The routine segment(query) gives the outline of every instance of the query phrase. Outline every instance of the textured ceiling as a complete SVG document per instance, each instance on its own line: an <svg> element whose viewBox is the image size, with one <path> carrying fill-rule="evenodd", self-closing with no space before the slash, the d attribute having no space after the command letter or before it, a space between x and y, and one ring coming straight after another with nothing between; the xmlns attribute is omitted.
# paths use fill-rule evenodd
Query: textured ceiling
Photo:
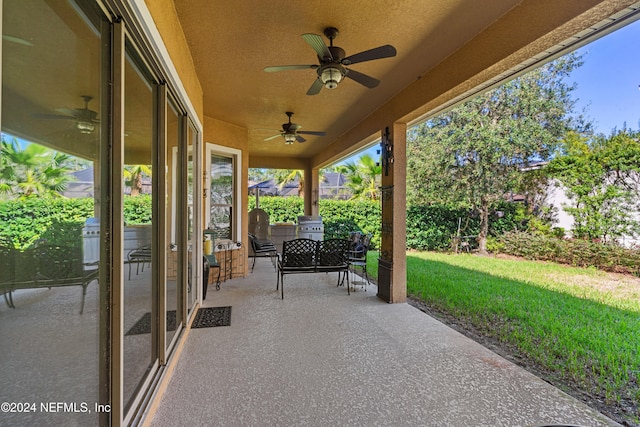
<svg viewBox="0 0 640 427"><path fill-rule="evenodd" d="M248 129L250 163L269 163L275 159L308 159L315 166L323 166L372 140L382 127L398 119L410 122L471 91L487 81L500 76L533 57L545 56L549 48L561 46L574 35L584 33L622 11L640 7L634 0L375 0L348 0L337 2L310 0L238 0L230 3L217 0L172 0L204 93L204 115ZM64 146L68 152L87 158L96 156L97 136L78 139L72 121L42 118L82 107L84 95L93 97L88 108L100 112L99 56L100 40L68 2L44 0L37 2L8 2L3 9L3 71L2 118L4 131L53 146ZM351 55L386 44L394 45L398 56L350 65L351 69L381 80L379 87L369 89L347 78L334 90L322 89L318 96L305 95L317 76L313 68L269 73L263 71L266 66L319 63L315 52L300 36L306 33L322 34L328 26L337 27L340 32L334 43ZM125 130L130 161L138 146L146 142L152 126L136 115L136 104L126 105ZM294 113L293 120L304 131L325 131L325 137L307 136L307 142L285 145L283 137L263 141L280 131L288 110ZM127 99L136 100L145 87L135 88L129 81ZM171 7L171 0L165 0L166 7Z"/></svg>
<svg viewBox="0 0 640 427"><path fill-rule="evenodd" d="M185 34L204 93L204 114L249 129L249 149L252 156L268 156L312 157L325 150L327 146L392 98L520 3L514 0L471 1L465 0L394 0L325 2L280 0L262 1L239 1L230 3L207 0L175 0L175 6ZM315 70L309 69L269 73L262 71L266 66L319 63L315 52L300 36L305 33L320 34L327 43L322 30L330 25L341 31L333 44L341 47L350 55L385 44L392 44L397 50L397 56L352 65L350 68L381 80L379 87L369 89L349 79L344 79L334 91L323 88L319 95L311 96L305 94L317 76ZM327 132L325 137L305 136L307 142L286 146L282 137L265 142L264 138L274 135L287 120L286 111L294 112L293 121L302 126L301 130Z"/></svg>

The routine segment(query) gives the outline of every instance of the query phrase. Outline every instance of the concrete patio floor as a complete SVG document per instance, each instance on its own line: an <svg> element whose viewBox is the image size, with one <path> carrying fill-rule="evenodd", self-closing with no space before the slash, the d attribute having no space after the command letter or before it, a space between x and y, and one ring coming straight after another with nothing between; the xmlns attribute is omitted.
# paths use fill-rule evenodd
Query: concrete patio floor
<svg viewBox="0 0 640 427"><path fill-rule="evenodd" d="M368 285L366 293L360 289L348 296L345 287L336 288L336 274L306 274L285 276L285 300L275 289L276 275L267 259L258 259L254 274L223 283L220 292L210 288L204 306L232 306L231 326L191 330L177 366L152 422L151 426L202 425L235 425L402 426L531 426L564 424L586 426L614 426L618 424L528 372L407 304L388 304L376 297L377 287Z"/></svg>

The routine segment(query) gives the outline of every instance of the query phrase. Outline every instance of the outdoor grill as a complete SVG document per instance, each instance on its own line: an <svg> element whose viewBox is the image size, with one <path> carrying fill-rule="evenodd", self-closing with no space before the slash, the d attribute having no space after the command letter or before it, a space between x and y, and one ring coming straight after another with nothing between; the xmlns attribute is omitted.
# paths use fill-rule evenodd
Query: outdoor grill
<svg viewBox="0 0 640 427"><path fill-rule="evenodd" d="M323 240L324 232L324 227L321 216L298 216L298 238L306 238L319 241Z"/></svg>

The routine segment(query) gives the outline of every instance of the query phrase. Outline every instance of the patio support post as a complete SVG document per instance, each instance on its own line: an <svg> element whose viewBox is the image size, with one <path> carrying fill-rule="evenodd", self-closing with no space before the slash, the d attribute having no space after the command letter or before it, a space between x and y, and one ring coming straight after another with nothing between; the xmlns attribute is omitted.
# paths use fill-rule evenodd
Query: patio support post
<svg viewBox="0 0 640 427"><path fill-rule="evenodd" d="M314 170L312 167L310 162L305 164L303 172L304 181L303 182L304 212L305 215L312 215L312 206L313 184L314 177L313 179ZM315 171L316 181L317 179L317 168Z"/></svg>
<svg viewBox="0 0 640 427"><path fill-rule="evenodd" d="M378 297L390 303L399 303L406 302L406 123L396 123L382 129L381 152L382 177L381 184L382 217L381 234L381 245L378 272Z"/></svg>
<svg viewBox="0 0 640 427"><path fill-rule="evenodd" d="M310 192L311 196L311 210L310 214L314 216L318 216L319 214L320 185L319 178L319 168L315 168L311 170L311 188Z"/></svg>

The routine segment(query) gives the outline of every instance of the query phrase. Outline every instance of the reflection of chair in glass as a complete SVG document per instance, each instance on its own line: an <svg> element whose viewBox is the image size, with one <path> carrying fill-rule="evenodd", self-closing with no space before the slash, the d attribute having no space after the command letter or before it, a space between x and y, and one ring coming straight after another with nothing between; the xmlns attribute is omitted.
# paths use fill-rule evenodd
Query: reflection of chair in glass
<svg viewBox="0 0 640 427"><path fill-rule="evenodd" d="M7 305L12 308L15 308L12 298L12 290L11 285L15 280L15 254L18 252L12 248L4 246L0 246L0 292L3 296Z"/></svg>
<svg viewBox="0 0 640 427"><path fill-rule="evenodd" d="M152 256L151 246L147 244L134 249L130 250L127 255L127 259L129 266L129 271L128 276L130 281L131 277L131 264L134 263L136 264L136 275L138 275L140 271L140 264L142 264L142 272L144 272L144 264L146 263L150 264L152 260L151 258Z"/></svg>
<svg viewBox="0 0 640 427"><path fill-rule="evenodd" d="M269 230L270 222L268 214L264 210L256 208L249 212L248 219L248 232L253 235L259 240L264 241L269 241Z"/></svg>
<svg viewBox="0 0 640 427"><path fill-rule="evenodd" d="M82 286L83 290L80 314L83 313L87 288L91 282L98 279L98 272L97 263L89 265L83 264L81 248L47 244L33 247L23 252L12 251L12 270L11 277L5 276L6 271L2 271L0 279L0 291L5 295L5 299L11 308L15 308L11 294L12 292L23 289L49 288L71 286Z"/></svg>
<svg viewBox="0 0 640 427"><path fill-rule="evenodd" d="M277 252L276 248L271 241L265 240L260 240L253 234L249 233L249 239L252 251L251 257L253 257L252 272L253 272L255 266L256 258L259 257L270 257L275 270L276 266L275 258L277 257Z"/></svg>
<svg viewBox="0 0 640 427"><path fill-rule="evenodd" d="M366 290L366 285L370 283L370 281L367 272L367 254L371 241L371 234L363 234L359 232L351 233L351 247L349 253L349 263L351 271L355 274L356 269L360 269L366 281L362 282L365 292ZM355 283L354 279L353 283Z"/></svg>

